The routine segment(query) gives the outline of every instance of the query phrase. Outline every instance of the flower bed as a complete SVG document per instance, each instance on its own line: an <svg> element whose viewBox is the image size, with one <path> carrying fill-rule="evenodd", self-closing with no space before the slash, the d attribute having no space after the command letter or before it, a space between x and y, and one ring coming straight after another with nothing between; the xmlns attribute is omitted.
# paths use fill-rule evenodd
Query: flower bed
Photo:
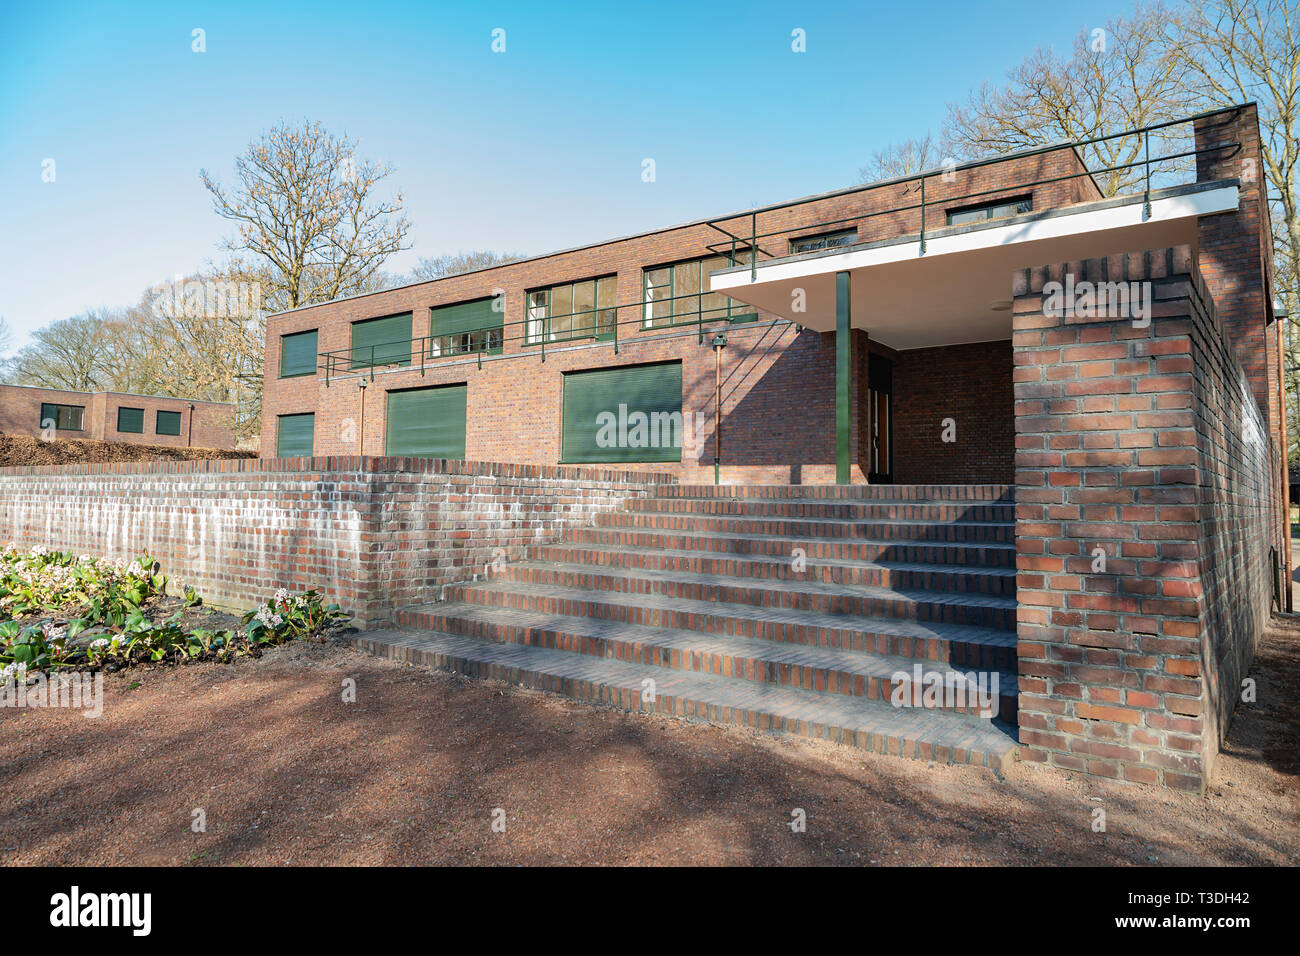
<svg viewBox="0 0 1300 956"><path fill-rule="evenodd" d="M295 639L317 638L349 617L335 605L323 603L320 593L313 589L294 596L282 588L271 599L238 618L236 626L215 628L195 626L202 617L189 612L203 603L192 588L185 588L184 600L164 597L167 579L153 559L147 556L131 561L111 561L35 548L25 554L10 547L0 551L0 680L23 679L30 671L113 670L144 663L180 663L205 660L228 662L240 656L260 656L262 648Z"/></svg>

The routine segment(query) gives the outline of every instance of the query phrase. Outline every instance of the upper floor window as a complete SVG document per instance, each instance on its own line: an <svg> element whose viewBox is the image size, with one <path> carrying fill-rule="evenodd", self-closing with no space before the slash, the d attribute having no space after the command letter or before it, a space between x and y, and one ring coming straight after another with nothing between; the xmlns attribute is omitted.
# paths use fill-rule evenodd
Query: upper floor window
<svg viewBox="0 0 1300 956"><path fill-rule="evenodd" d="M84 431L84 406L47 403L41 403L39 427L43 429L52 428L61 431Z"/></svg>
<svg viewBox="0 0 1300 956"><path fill-rule="evenodd" d="M351 327L350 367L354 369L381 365L406 366L411 365L412 345L412 314L408 312L400 314L354 322Z"/></svg>
<svg viewBox="0 0 1300 956"><path fill-rule="evenodd" d="M947 225L961 225L1018 215L1032 211L1032 195L1028 195L956 209L947 210Z"/></svg>
<svg viewBox="0 0 1300 956"><path fill-rule="evenodd" d="M281 336L280 378L284 378L315 374L317 370L317 330L310 330Z"/></svg>
<svg viewBox="0 0 1300 956"><path fill-rule="evenodd" d="M805 253L843 246L852 245L857 239L857 231L855 228L820 234L799 237L790 240L790 254L796 254Z"/></svg>
<svg viewBox="0 0 1300 956"><path fill-rule="evenodd" d="M729 256L712 256L643 270L643 326L649 328L719 320L746 321L756 318L756 308L737 302L720 293L708 292L709 273L733 266ZM748 250L737 253L735 265L750 265Z"/></svg>
<svg viewBox="0 0 1300 956"><path fill-rule="evenodd" d="M617 289L616 276L612 275L527 292L526 342L530 344L586 338L602 339L613 336L617 315L616 301Z"/></svg>
<svg viewBox="0 0 1300 956"><path fill-rule="evenodd" d="M432 308L430 312L430 355L439 356L478 352L497 354L502 353L504 313L498 304L504 300L490 297L474 301Z"/></svg>

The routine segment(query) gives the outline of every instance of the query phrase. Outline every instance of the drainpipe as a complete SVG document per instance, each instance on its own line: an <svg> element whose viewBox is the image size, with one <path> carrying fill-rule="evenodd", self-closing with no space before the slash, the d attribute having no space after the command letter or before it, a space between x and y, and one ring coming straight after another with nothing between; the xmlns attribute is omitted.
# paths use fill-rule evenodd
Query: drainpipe
<svg viewBox="0 0 1300 956"><path fill-rule="evenodd" d="M358 437L359 445L359 455L364 457L364 437L365 415L365 398L367 385L367 381L364 377L359 380L360 398L360 425Z"/></svg>
<svg viewBox="0 0 1300 956"><path fill-rule="evenodd" d="M195 408L195 404L191 402L188 406L189 411L187 433L187 447L192 447L192 435L193 417Z"/></svg>
<svg viewBox="0 0 1300 956"><path fill-rule="evenodd" d="M720 447L722 427L722 403L720 373L720 362L722 351L727 345L727 335L721 331L713 336L712 345L715 356L715 444L713 460L714 464L714 485L720 485Z"/></svg>

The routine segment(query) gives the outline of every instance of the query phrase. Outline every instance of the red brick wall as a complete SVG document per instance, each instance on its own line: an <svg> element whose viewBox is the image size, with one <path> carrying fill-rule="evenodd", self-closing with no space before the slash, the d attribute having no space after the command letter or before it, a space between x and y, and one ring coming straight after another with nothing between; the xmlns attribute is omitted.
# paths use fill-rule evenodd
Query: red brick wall
<svg viewBox="0 0 1300 956"><path fill-rule="evenodd" d="M1204 786L1269 608L1269 460L1265 425L1207 289L1195 272L1188 246L1025 271L1016 275L1014 313L1019 646L1021 757L1064 768L1199 791ZM1079 281L1150 281L1155 305L1149 328L1121 318L1068 318L1044 314L1043 285L1070 272Z"/></svg>
<svg viewBox="0 0 1300 956"><path fill-rule="evenodd" d="M148 553L160 560L173 592L190 583L213 605L244 611L282 586L295 591L317 586L354 615L359 626L389 622L396 607L437 599L441 585L468 578L495 558L518 559L527 544L556 539L568 524L589 522L595 513L615 509L669 476L600 469L497 465L429 460L367 458L288 459L78 465L0 469L0 542L28 548L36 545L112 558L129 558Z"/></svg>
<svg viewBox="0 0 1300 956"><path fill-rule="evenodd" d="M348 349L353 321L411 311L415 337L428 335L429 307L504 293L506 323L524 319L526 290L616 273L622 320L632 317L642 296L642 268L703 255L722 235L704 225L692 225L269 317L260 453L274 456L277 415L312 412L316 413L316 454L357 454L383 451L384 390L422 384L468 382L467 459L555 463L559 455L561 372L662 359L681 359L684 373L684 409L705 415L705 448L674 470L684 481L712 480L712 443L715 421L712 350L690 329L668 338L661 329L620 328L620 354L608 344L547 347L544 363L538 347L508 340L501 359L447 359L428 370L379 371L366 399L364 436L360 436L360 405L356 381L335 382L325 389L324 377L278 378L280 336L318 328L318 350L324 352ZM825 482L834 480L834 336L802 332L766 314L759 324L729 328L730 343L724 356L723 480L754 482ZM927 181L927 197L939 203L928 211L927 228L943 226L943 199L981 190L1005 188L1008 196L1025 192L1013 184L1082 170L1074 150L1064 149L957 173L951 183L936 176ZM759 233L805 225L810 233L828 221L916 203L915 185L894 184L758 214ZM895 237L919 230L921 213L912 209L861 220L861 241ZM1096 197L1095 185L1086 177L1033 189L1035 209L1046 209ZM761 241L762 250L777 257L788 253L788 236ZM863 480L856 449L862 437L854 418L854 480ZM746 215L726 224L736 232L750 229ZM507 339L521 328L507 326Z"/></svg>
<svg viewBox="0 0 1300 956"><path fill-rule="evenodd" d="M900 483L1011 483L1014 479L1014 415L1012 385L1012 347L1009 341L911 350L897 354L894 370L894 404L895 480ZM943 442L944 419L952 419L955 425L954 442Z"/></svg>
<svg viewBox="0 0 1300 956"><path fill-rule="evenodd" d="M235 448L234 406L226 403L193 402L183 399L131 395L119 393L86 393L64 390L0 385L0 432L13 435L40 436L40 407L42 403L80 405L85 408L82 432L60 431L56 437L90 439L139 444L228 449ZM118 407L141 408L144 412L143 433L117 432ZM156 414L158 410L181 412L181 432L179 436L156 434ZM190 434L190 404L194 404L192 441Z"/></svg>

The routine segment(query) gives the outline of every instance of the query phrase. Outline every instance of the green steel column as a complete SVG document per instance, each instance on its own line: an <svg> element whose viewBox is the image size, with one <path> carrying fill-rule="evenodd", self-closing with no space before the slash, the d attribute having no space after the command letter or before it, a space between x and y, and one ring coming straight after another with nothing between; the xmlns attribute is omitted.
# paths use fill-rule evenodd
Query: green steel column
<svg viewBox="0 0 1300 956"><path fill-rule="evenodd" d="M850 272L844 271L836 273L836 378L835 383L836 405L836 484L850 484L851 374L850 285Z"/></svg>

